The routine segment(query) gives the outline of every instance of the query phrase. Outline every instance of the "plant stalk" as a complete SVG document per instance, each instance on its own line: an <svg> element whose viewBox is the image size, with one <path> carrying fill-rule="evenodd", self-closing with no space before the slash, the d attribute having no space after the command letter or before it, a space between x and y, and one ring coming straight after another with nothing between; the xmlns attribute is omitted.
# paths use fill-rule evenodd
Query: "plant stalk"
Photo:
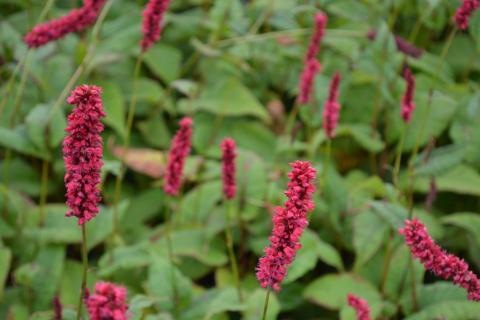
<svg viewBox="0 0 480 320"><path fill-rule="evenodd" d="M267 314L269 303L269 299L271 291L270 289L267 289L266 296L264 304L264 306L262 320L266 320L267 316Z"/></svg>
<svg viewBox="0 0 480 320"><path fill-rule="evenodd" d="M86 229L86 223L85 223L81 225L82 233L82 257L83 269L81 287L81 291L79 300L77 308L77 315L76 319L79 320L82 318L82 313L83 309L82 306L86 291L87 278L88 262L87 242Z"/></svg>
<svg viewBox="0 0 480 320"><path fill-rule="evenodd" d="M231 231L231 217L233 209L233 204L234 204L232 200L225 200L225 206L227 207L226 218L226 225L225 232L227 248L229 256L230 262L231 267L235 285L237 290L237 293L240 303L243 303L243 297L241 288L240 284L240 280L237 260L234 252L232 232Z"/></svg>

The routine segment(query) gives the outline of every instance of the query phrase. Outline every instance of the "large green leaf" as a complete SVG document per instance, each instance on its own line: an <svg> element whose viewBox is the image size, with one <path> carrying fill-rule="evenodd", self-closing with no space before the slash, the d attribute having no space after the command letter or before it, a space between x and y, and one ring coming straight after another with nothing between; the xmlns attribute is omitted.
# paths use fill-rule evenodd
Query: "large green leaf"
<svg viewBox="0 0 480 320"><path fill-rule="evenodd" d="M440 304L432 305L404 319L407 320L423 320L442 319L469 320L473 320L478 319L478 315L480 314L480 305L476 302L458 301L453 302L444 302Z"/></svg>
<svg viewBox="0 0 480 320"><path fill-rule="evenodd" d="M257 289L253 293L249 294L246 300L246 308L243 315L244 315L243 319L248 320L255 320L260 319L262 315L265 302L266 292L265 290ZM280 311L280 305L274 293L271 293L269 299L269 306L267 312L266 319L271 320L277 319L278 315Z"/></svg>
<svg viewBox="0 0 480 320"><path fill-rule="evenodd" d="M103 91L102 97L106 116L103 121L112 128L122 137L124 137L126 133L125 122L124 101L124 97L122 92L120 88L116 83L112 82L106 82L101 84Z"/></svg>
<svg viewBox="0 0 480 320"><path fill-rule="evenodd" d="M450 224L461 228L469 232L476 240L480 246L480 233L478 232L480 229L480 214L476 213L471 213L463 212L459 213L450 214L442 218L442 223Z"/></svg>
<svg viewBox="0 0 480 320"><path fill-rule="evenodd" d="M355 216L354 227L353 242L356 254L355 267L358 267L370 259L381 247L388 229L388 224L380 217L374 213L369 211L362 212Z"/></svg>
<svg viewBox="0 0 480 320"><path fill-rule="evenodd" d="M371 303L381 302L381 297L379 293L373 285L359 277L348 273L344 273L342 274L329 274L316 279L307 286L304 291L305 298L325 308L338 310L344 306L347 302L347 295L351 293L364 298Z"/></svg>
<svg viewBox="0 0 480 320"><path fill-rule="evenodd" d="M467 194L476 196L480 196L480 175L475 169L467 165L459 165L441 175L436 177L436 182L437 190L447 192L452 192L460 194ZM420 177L415 180L415 190L428 193L430 189L430 177Z"/></svg>
<svg viewBox="0 0 480 320"><path fill-rule="evenodd" d="M34 156L42 159L49 160L51 157L49 153L44 150L38 148L34 143L29 140L28 135L28 131L23 127L18 127L15 129L8 129L0 126L0 143L3 147L11 149L23 154Z"/></svg>
<svg viewBox="0 0 480 320"><path fill-rule="evenodd" d="M157 44L148 50L144 56L144 60L147 65L153 72L156 75L166 82L169 83L178 78L180 72L181 60L182 58L181 51L174 47L168 45L162 44Z"/></svg>
<svg viewBox="0 0 480 320"><path fill-rule="evenodd" d="M270 121L269 116L266 110L252 93L241 82L234 78L227 78L206 87L202 92L198 100L194 102L194 110L203 110L222 116L254 116L266 122Z"/></svg>

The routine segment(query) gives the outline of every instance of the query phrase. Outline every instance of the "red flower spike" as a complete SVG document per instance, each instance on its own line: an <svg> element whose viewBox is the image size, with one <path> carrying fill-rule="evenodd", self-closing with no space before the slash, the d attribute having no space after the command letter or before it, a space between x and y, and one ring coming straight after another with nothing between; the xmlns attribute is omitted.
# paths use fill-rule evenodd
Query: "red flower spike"
<svg viewBox="0 0 480 320"><path fill-rule="evenodd" d="M181 186L181 182L185 161L190 152L191 146L191 140L193 119L189 118L183 118L179 123L180 127L173 139L169 153L165 177L164 192L173 196L177 196Z"/></svg>
<svg viewBox="0 0 480 320"><path fill-rule="evenodd" d="M323 116L323 126L326 136L331 140L335 135L335 130L337 126L339 118L339 114L341 106L338 101L339 91L339 83L341 79L341 75L337 72L332 79L330 83L329 91L329 95L324 107Z"/></svg>
<svg viewBox="0 0 480 320"><path fill-rule="evenodd" d="M95 217L99 213L98 204L101 199L98 186L101 182L100 172L102 165L103 148L102 139L100 135L104 128L100 120L105 115L101 98L101 88L94 86L82 85L74 89L67 100L68 103L76 106L68 117L68 127L65 129L68 134L65 138L63 144L63 155L66 169L66 173L64 178L66 189L66 204L70 209L65 216L74 216L78 218L78 223L81 225Z"/></svg>
<svg viewBox="0 0 480 320"><path fill-rule="evenodd" d="M356 314L356 319L359 320L371 320L370 311L371 313L370 308L366 300L360 298L352 294L348 294L347 299L349 307L350 306L355 310Z"/></svg>
<svg viewBox="0 0 480 320"><path fill-rule="evenodd" d="M401 115L403 119L406 123L409 123L415 108L415 104L413 100L414 93L415 87L415 79L410 69L407 66L404 70L404 78L406 82L406 90L401 103Z"/></svg>
<svg viewBox="0 0 480 320"><path fill-rule="evenodd" d="M227 138L222 141L221 145L222 153L222 170L223 188L223 192L226 199L234 199L236 192L236 181L235 177L236 169L235 163L236 155L236 145L234 140L230 138Z"/></svg>
<svg viewBox="0 0 480 320"><path fill-rule="evenodd" d="M84 6L78 9L73 9L66 15L61 17L35 26L24 38L24 42L31 48L38 48L48 43L62 38L70 33L80 32L86 29L95 23L102 8L106 0L84 0Z"/></svg>
<svg viewBox="0 0 480 320"><path fill-rule="evenodd" d="M168 8L169 4L169 0L150 0L147 4L143 13L142 29L143 37L141 44L142 51L146 51L156 42L160 40L162 28L162 23L164 15Z"/></svg>
<svg viewBox="0 0 480 320"><path fill-rule="evenodd" d="M405 54L414 58L419 58L423 55L423 50L414 46L414 45L409 42L403 38L399 36L395 35L394 37L397 49L399 51ZM377 34L375 30L370 30L367 34L367 38L373 41L376 38Z"/></svg>
<svg viewBox="0 0 480 320"><path fill-rule="evenodd" d="M462 4L457 10L455 14L454 19L458 28L462 30L466 30L468 28L469 24L469 20L474 11L480 6L480 2L477 0L463 0Z"/></svg>
<svg viewBox="0 0 480 320"><path fill-rule="evenodd" d="M265 248L263 257L259 259L258 265L256 269L256 275L260 285L264 288L271 288L276 291L280 291L280 285L287 273L287 268L293 261L297 252L301 247L300 238L308 224L307 217L307 213L314 208L314 204L312 200L312 195L315 190L314 182L316 175L316 171L309 162L296 161L290 164L292 169L289 175L290 181L288 184L288 188L285 194L288 198L284 205L285 208L277 207L276 212L272 219L273 223L273 229L270 238L270 246Z"/></svg>
<svg viewBox="0 0 480 320"><path fill-rule="evenodd" d="M318 54L321 41L324 35L325 29L327 22L327 16L321 12L315 15L315 29L310 42L307 53L305 57L304 67L301 75L299 87L299 92L298 103L303 104L309 103L311 98L315 77L315 75L320 71L321 67L320 63L316 59L317 54Z"/></svg>
<svg viewBox="0 0 480 320"><path fill-rule="evenodd" d="M89 295L85 300L86 307L90 316L90 320L128 320L127 314L128 306L126 303L126 298L127 292L124 287L115 285L116 284L105 282L98 282L95 286L94 293Z"/></svg>
<svg viewBox="0 0 480 320"><path fill-rule="evenodd" d="M420 261L424 265L425 269L429 270L439 277L446 280L451 280L454 284L467 290L469 300L480 301L480 280L469 268L468 264L464 260L446 252L438 245L434 241L430 236L425 226L418 219L414 218L413 220L406 220L405 227L398 231L404 236L405 242L409 247L412 255Z"/></svg>

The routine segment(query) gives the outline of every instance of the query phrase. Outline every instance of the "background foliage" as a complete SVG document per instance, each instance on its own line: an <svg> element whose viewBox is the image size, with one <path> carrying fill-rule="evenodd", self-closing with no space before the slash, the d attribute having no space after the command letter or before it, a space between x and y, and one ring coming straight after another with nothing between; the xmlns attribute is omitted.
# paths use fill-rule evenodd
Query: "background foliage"
<svg viewBox="0 0 480 320"><path fill-rule="evenodd" d="M308 158L319 171L316 207L296 260L291 267L282 291L271 299L270 319L353 319L353 311L345 306L348 291L366 298L378 319L479 319L480 304L467 301L465 292L428 274L415 262L418 303L412 303L409 253L397 231L407 216L409 205L399 194L409 191L408 160L418 145L420 151L414 162L413 210L427 225L434 238L451 251L465 258L477 272L480 266L480 218L478 214L480 190L480 109L479 79L480 15L475 13L468 32L457 32L445 58L441 55L453 26L451 18L460 1L360 0L172 0L161 41L147 53L143 62L131 146L125 158L128 169L121 197L119 229L113 234L112 205L115 176L119 173L123 139L126 133L125 111L132 94L132 75L139 49L142 1L115 0L99 30L97 42L91 29L30 52L28 73L18 72L10 89L7 80L28 52L21 38L35 24L45 1L0 0L0 76L2 95L13 90L0 114L0 143L3 156L0 194L0 319L51 319L53 298L58 294L65 307L64 318L72 319L80 287L80 231L75 220L65 218L62 147L68 109L64 100L54 106L69 79L88 52L94 54L78 82L103 86L106 115L104 181L102 186L103 202L100 215L88 224L89 286L99 279L110 280L127 286L132 319L259 319L265 293L254 278L255 265L271 233L271 208L282 203L289 161ZM224 240L225 210L221 200L219 141L226 136L234 137L239 147L238 172L239 195L234 207L239 217L233 234L247 300L239 304L232 282ZM330 18L321 51L322 72L317 76L314 102L301 108L293 142L285 133L285 124L296 97L300 72L315 13L321 8ZM180 115L194 117L193 155L187 163L187 181L181 201L168 201L161 190L166 151ZM413 120L407 131L399 186L392 185L392 164L403 125L399 108L404 86L400 70L405 61L414 71L417 82ZM342 72L340 125L328 160L320 119L330 77L336 71ZM171 275L163 236L166 207L174 208L174 233L175 273ZM420 59L407 57L395 49L394 34L409 39L425 51ZM77 0L58 0L46 17L57 17L79 4ZM179 285L180 311L173 308L172 275ZM370 29L378 31L374 42L365 37ZM439 191L433 201L432 185Z"/></svg>

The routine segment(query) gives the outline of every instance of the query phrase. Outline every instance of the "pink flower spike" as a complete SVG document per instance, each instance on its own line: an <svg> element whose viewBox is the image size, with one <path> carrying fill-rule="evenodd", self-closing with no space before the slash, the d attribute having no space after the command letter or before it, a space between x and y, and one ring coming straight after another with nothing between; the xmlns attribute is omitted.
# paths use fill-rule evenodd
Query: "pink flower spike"
<svg viewBox="0 0 480 320"><path fill-rule="evenodd" d="M356 319L359 320L371 320L370 311L371 313L370 308L366 300L360 298L350 293L347 297L348 305L352 307L355 310L356 314Z"/></svg>
<svg viewBox="0 0 480 320"><path fill-rule="evenodd" d="M341 75L337 72L332 79L330 83L329 91L329 95L324 107L323 116L323 126L326 136L331 140L335 135L335 130L337 126L339 118L339 114L341 106L338 101L339 91L339 83L341 79Z"/></svg>
<svg viewBox="0 0 480 320"><path fill-rule="evenodd" d="M146 51L156 42L160 40L162 28L162 23L164 15L168 8L169 4L169 0L150 0L147 4L143 13L142 29L143 37L141 44L142 51Z"/></svg>
<svg viewBox="0 0 480 320"><path fill-rule="evenodd" d="M307 213L315 208L312 199L312 195L315 190L314 181L316 177L316 171L309 162L303 162L298 160L290 164L292 169L288 176L290 180L288 184L288 188L285 193L287 200L284 205L285 208L280 207L276 207L276 212L272 219L273 224L273 228L270 238L269 236L270 244L264 251L265 255L260 258L256 270L256 275L260 285L264 288L271 288L276 291L280 291L280 285L287 273L287 268L293 261L297 252L301 247L300 238L308 224L307 217Z"/></svg>
<svg viewBox="0 0 480 320"><path fill-rule="evenodd" d="M468 264L464 260L446 252L438 245L434 241L430 236L425 226L417 219L405 220L405 227L398 231L404 236L405 242L409 247L412 254L415 257L424 265L425 269L429 270L439 277L446 280L451 280L455 284L467 290L469 300L480 301L480 280L469 268Z"/></svg>
<svg viewBox="0 0 480 320"><path fill-rule="evenodd" d="M320 44L325 32L326 25L328 20L327 16L322 12L320 12L315 15L315 28L311 38L306 56L304 61L308 61L312 59L316 59L318 53L320 48Z"/></svg>
<svg viewBox="0 0 480 320"><path fill-rule="evenodd" d="M73 9L66 15L61 17L35 26L24 38L24 42L31 48L38 48L48 43L62 38L68 34L71 33L81 32L94 24L106 0L84 0L84 6L78 9Z"/></svg>
<svg viewBox="0 0 480 320"><path fill-rule="evenodd" d="M170 151L169 152L165 177L164 192L173 196L177 196L181 186L181 182L185 161L190 152L191 146L192 127L193 121L191 118L183 118L179 123L180 127L173 139Z"/></svg>
<svg viewBox="0 0 480 320"><path fill-rule="evenodd" d="M415 108L415 104L413 100L414 93L415 87L415 79L410 69L407 66L404 70L404 78L406 82L406 90L402 99L401 106L401 115L403 119L406 123L409 123Z"/></svg>
<svg viewBox="0 0 480 320"><path fill-rule="evenodd" d="M462 30L466 30L468 28L469 24L469 20L474 11L480 6L480 2L477 0L463 0L462 4L457 10L455 14L454 19L458 28Z"/></svg>
<svg viewBox="0 0 480 320"><path fill-rule="evenodd" d="M300 83L298 102L301 104L305 104L310 102L314 84L315 77L317 73L321 71L321 65L316 59L312 59L306 62L305 67L302 73Z"/></svg>
<svg viewBox="0 0 480 320"><path fill-rule="evenodd" d="M94 86L82 85L74 89L66 101L70 104L75 105L75 107L68 117L68 127L65 129L68 134L63 141L63 154L66 170L64 180L66 188L66 204L70 209L65 216L74 216L78 218L78 224L81 225L95 217L99 213L98 204L101 199L98 186L101 182L100 172L102 165L103 148L102 139L100 135L104 128L100 120L105 115L101 98L101 88Z"/></svg>
<svg viewBox="0 0 480 320"><path fill-rule="evenodd" d="M235 179L236 169L235 163L236 155L236 145L234 140L230 138L227 138L222 141L221 145L222 153L222 170L223 188L223 192L226 199L234 199L236 192L236 177Z"/></svg>
<svg viewBox="0 0 480 320"><path fill-rule="evenodd" d="M105 282L98 282L95 286L94 293L89 295L85 300L86 307L90 316L90 320L127 320L128 318L127 314L128 306L126 303L126 299L127 291L124 287L115 285L116 284Z"/></svg>
<svg viewBox="0 0 480 320"><path fill-rule="evenodd" d="M423 50L414 46L414 45L409 42L403 38L399 36L395 35L394 37L397 49L399 51L405 54L414 58L419 58L423 55ZM370 30L367 34L367 38L373 41L376 38L377 34L375 30Z"/></svg>

